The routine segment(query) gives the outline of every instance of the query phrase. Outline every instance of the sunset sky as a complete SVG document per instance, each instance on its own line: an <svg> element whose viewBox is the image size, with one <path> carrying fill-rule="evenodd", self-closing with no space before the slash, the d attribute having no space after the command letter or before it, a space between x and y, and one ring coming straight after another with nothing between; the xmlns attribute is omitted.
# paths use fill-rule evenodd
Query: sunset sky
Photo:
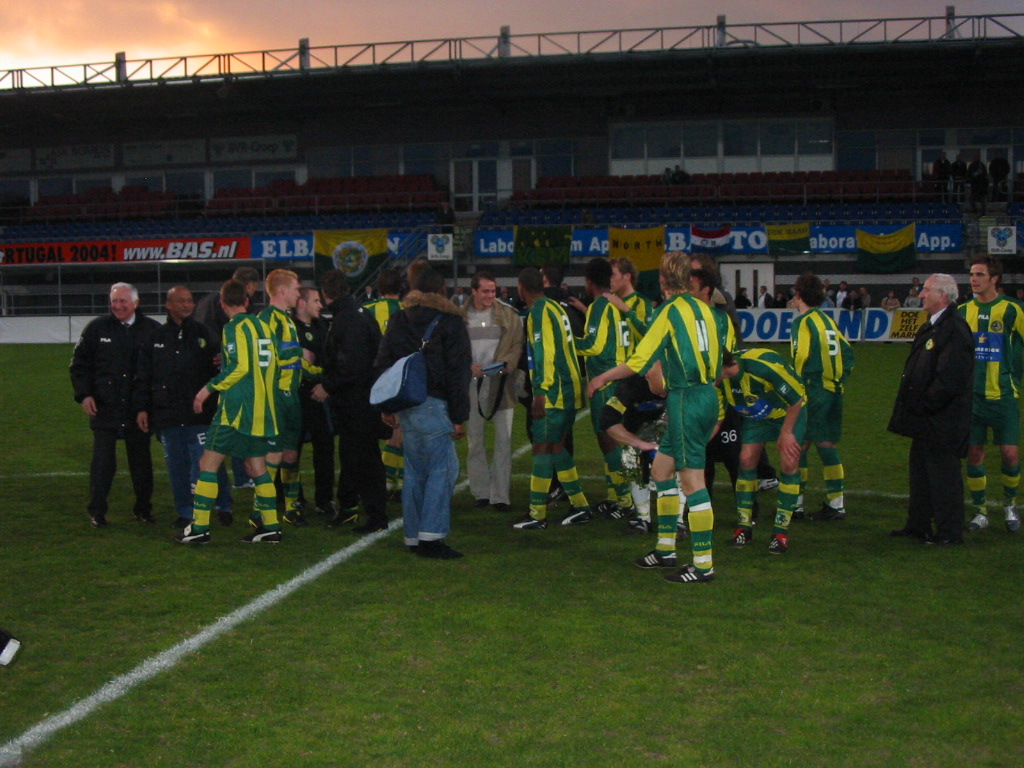
<svg viewBox="0 0 1024 768"><path fill-rule="evenodd" d="M725 14L731 24L747 23L944 15L947 4L954 4L959 15L1024 12L1022 0L845 0L791 0L769 3L758 0L719 0L710 3L679 0L448 0L439 3L414 0L221 0L5 0L0 6L0 70L68 64L110 62L119 50L132 59L293 48L300 38L309 38L312 46L495 35L503 24L511 26L513 34L714 24L718 14Z"/></svg>

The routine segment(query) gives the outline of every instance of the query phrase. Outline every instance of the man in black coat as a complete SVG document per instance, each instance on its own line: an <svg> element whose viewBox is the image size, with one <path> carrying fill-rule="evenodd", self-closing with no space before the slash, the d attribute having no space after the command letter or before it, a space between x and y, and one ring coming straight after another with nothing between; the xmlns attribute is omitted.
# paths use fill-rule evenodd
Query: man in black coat
<svg viewBox="0 0 1024 768"><path fill-rule="evenodd" d="M177 516L174 526L181 529L193 521L193 488L198 479L200 457L203 453L206 434L217 404L216 398L209 398L200 414L195 413L193 403L195 395L218 371L220 340L215 332L192 317L195 305L191 291L182 284L168 290L165 306L168 312L166 322L152 333L142 352L136 374L134 404L137 414L136 423L143 432L156 433L163 447ZM219 489L215 507L222 525L232 522L232 501L230 484L223 467L218 475Z"/></svg>
<svg viewBox="0 0 1024 768"><path fill-rule="evenodd" d="M73 352L70 373L75 398L89 418L94 437L93 454L90 469L90 496L87 508L95 528L107 526L108 497L116 470L116 442L124 438L135 499L133 513L141 521L153 523L152 510L153 475L149 433L138 428L132 398L134 382L139 357L159 323L137 311L140 296L134 286L123 282L112 285L110 293L110 313L88 322Z"/></svg>
<svg viewBox="0 0 1024 768"><path fill-rule="evenodd" d="M321 383L312 388L311 397L320 402L329 401L338 437L338 453L341 466L338 482L340 510L335 517L345 516L345 509L354 506L353 500L341 497L347 489L354 489L365 513L365 523L354 530L362 534L387 529L385 471L378 442L387 435L379 412L369 406L369 394L376 377L374 364L381 342L380 328L371 314L362 310L350 293L347 277L341 270L330 270L321 277L321 286L332 320L327 336ZM336 519L331 522L336 524L344 521Z"/></svg>
<svg viewBox="0 0 1024 768"><path fill-rule="evenodd" d="M926 280L920 296L930 318L917 333L905 366L888 430L912 439L909 461L910 490L907 521L904 527L892 532L893 536L913 537L938 545L961 544L964 519L964 498L961 461L966 455L971 424L974 356L973 338L966 321L956 310L958 288L953 278L944 274L934 274Z"/></svg>

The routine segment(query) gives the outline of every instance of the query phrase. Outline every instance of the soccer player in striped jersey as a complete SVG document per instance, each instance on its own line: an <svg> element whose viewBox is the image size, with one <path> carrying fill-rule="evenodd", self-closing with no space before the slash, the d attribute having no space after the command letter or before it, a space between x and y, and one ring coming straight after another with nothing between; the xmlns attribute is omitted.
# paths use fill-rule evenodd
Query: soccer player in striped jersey
<svg viewBox="0 0 1024 768"><path fill-rule="evenodd" d="M378 324L382 335L386 333L388 322L391 316L402 309L400 298L402 283L401 273L395 269L383 269L377 278L377 288L380 298L367 302L362 305L364 311L370 312ZM401 426L396 424L381 453L386 473L386 488L391 498L395 500L400 499L403 480L404 459Z"/></svg>
<svg viewBox="0 0 1024 768"><path fill-rule="evenodd" d="M547 527L546 517L548 494L552 475L556 473L573 507L572 512L560 522L564 525L581 524L593 519L590 507L580 485L577 466L572 456L565 448L565 438L572 430L577 409L583 406L583 388L571 326L565 311L556 301L545 296L542 276L539 269L528 267L519 274L519 295L527 303L526 340L529 370L533 394L532 417L533 466L531 479L530 512L512 526L521 529L543 529Z"/></svg>
<svg viewBox="0 0 1024 768"><path fill-rule="evenodd" d="M261 521L260 527L242 539L249 542L277 543L281 537L277 515L275 486L266 468L267 443L277 435L276 396L278 366L277 343L268 326L257 317L247 313L249 299L245 284L237 280L229 280L220 289L222 307L230 320L222 331L222 365L220 373L208 382L195 396L193 407L198 414L209 396L218 392L220 397L200 460L193 505L193 522L175 537L180 543L195 545L210 541L210 516L218 491L217 472L227 455L244 458L247 473L255 482L253 517Z"/></svg>
<svg viewBox="0 0 1024 768"><path fill-rule="evenodd" d="M734 408L744 416L741 432L740 470L736 488L739 523L732 540L733 546L744 546L752 540L752 507L757 485L757 463L766 443L776 441L779 453L781 472L777 510L769 552L773 554L785 554L789 544L788 528L799 495L799 465L806 424L806 413L803 407L805 390L793 367L779 354L769 349L748 349L734 356L727 352L723 365L723 374L732 390Z"/></svg>
<svg viewBox="0 0 1024 768"><path fill-rule="evenodd" d="M657 490L658 535L656 549L633 562L641 568L674 568L676 563L675 545L679 510L677 472L690 506L691 541L694 562L664 578L677 583L706 582L714 578L712 551L713 511L704 478L707 445L717 424L719 408L715 382L721 373L722 353L713 313L709 306L688 293L690 285L689 255L670 252L663 257L659 281L666 301L658 310L648 331L629 360L590 380L587 393L591 396L609 382L647 371L660 360L668 389L667 401L668 427L650 468Z"/></svg>
<svg viewBox="0 0 1024 768"><path fill-rule="evenodd" d="M822 465L827 497L816 517L825 520L845 520L845 473L837 445L841 439L842 431L844 382L854 368L854 356L852 347L831 318L819 309L825 295L821 278L810 272L804 272L795 282L795 303L800 315L794 320L791 332L791 347L794 369L804 384L806 393L807 426L800 461L800 492L795 513L799 517L803 509L805 487L808 475L808 452L812 443L816 446Z"/></svg>
<svg viewBox="0 0 1024 768"><path fill-rule="evenodd" d="M612 268L611 291L622 299L629 309L625 317L633 336L634 343L638 342L645 334L653 317L654 310L651 300L636 291L636 287L639 277L639 271L630 259L624 257L611 260Z"/></svg>
<svg viewBox="0 0 1024 768"><path fill-rule="evenodd" d="M298 393L304 369L310 370L311 352L303 350L294 321L290 313L295 307L300 295L298 275L290 270L276 269L267 275L265 286L270 305L259 314L260 319L268 325L277 340L279 361L276 394L277 401L278 433L266 458L271 477L275 479L279 476L284 495L284 521L296 524L301 520L302 512L298 505L299 492L301 488L299 470L299 448L303 435L301 402Z"/></svg>
<svg viewBox="0 0 1024 768"><path fill-rule="evenodd" d="M988 527L989 521L986 512L986 488L985 447L989 430L994 444L999 446L1002 462L1003 501L1005 525L1011 533L1020 530L1020 517L1015 505L1020 478L1019 444L1020 432L1019 384L1024 362L1024 310L1000 292L1003 270L1001 261L996 257L983 255L973 258L970 270L970 282L974 298L959 308L974 335L975 349L974 388L971 426L967 462L967 482L975 514L967 526L971 532Z"/></svg>
<svg viewBox="0 0 1024 768"><path fill-rule="evenodd" d="M595 258L588 262L585 269L585 286L593 300L586 312L584 336L576 338L576 352L584 357L588 376L591 380L629 358L635 346L635 340L630 325L611 294L612 264L605 258ZM591 424L604 459L607 499L595 505L595 513L614 518L625 517L632 510L633 502L628 483L623 477L621 446L602 429L600 422L601 410L614 394L614 386L605 386L594 393L590 405Z"/></svg>

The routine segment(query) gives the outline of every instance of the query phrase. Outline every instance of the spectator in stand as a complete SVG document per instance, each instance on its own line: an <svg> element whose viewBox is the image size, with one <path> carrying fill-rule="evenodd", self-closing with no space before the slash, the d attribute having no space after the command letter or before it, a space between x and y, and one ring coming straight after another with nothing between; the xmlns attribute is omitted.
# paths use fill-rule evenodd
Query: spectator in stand
<svg viewBox="0 0 1024 768"><path fill-rule="evenodd" d="M449 201L443 200L437 214L436 223L440 225L440 230L442 234L453 234L456 221L456 216L454 211L451 207Z"/></svg>
<svg viewBox="0 0 1024 768"><path fill-rule="evenodd" d="M938 157L932 164L932 171L931 176L934 181L935 189L937 195L942 202L947 202L950 196L951 164L945 152L941 150Z"/></svg>
<svg viewBox="0 0 1024 768"><path fill-rule="evenodd" d="M767 290L767 286L763 285L760 287L756 305L759 308L771 308L773 305L773 301L771 296Z"/></svg>
<svg viewBox="0 0 1024 768"><path fill-rule="evenodd" d="M970 194L970 210L972 214L978 212L978 203L980 203L980 215L986 214L990 181L987 168L977 154L968 166L967 171L967 178Z"/></svg>
<svg viewBox="0 0 1024 768"><path fill-rule="evenodd" d="M919 290L912 287L908 296L903 305L906 308L922 308L922 301L919 295Z"/></svg>
<svg viewBox="0 0 1024 768"><path fill-rule="evenodd" d="M789 297L785 305L788 309L796 309L797 307L795 290L791 287L789 290Z"/></svg>
<svg viewBox="0 0 1024 768"><path fill-rule="evenodd" d="M841 305L843 309L851 311L857 311L863 309L863 300L861 292L855 289L848 292Z"/></svg>
<svg viewBox="0 0 1024 768"><path fill-rule="evenodd" d="M776 308L783 308L787 306L787 300L785 295L782 290L777 290L774 297L772 306Z"/></svg>
<svg viewBox="0 0 1024 768"><path fill-rule="evenodd" d="M958 152L957 156L951 165L950 171L951 175L952 202L958 203L962 202L967 181L967 163L962 152Z"/></svg>
<svg viewBox="0 0 1024 768"><path fill-rule="evenodd" d="M834 300L837 307L844 308L845 303L849 293L848 285L846 281L840 281L839 287L835 294Z"/></svg>
<svg viewBox="0 0 1024 768"><path fill-rule="evenodd" d="M744 286L738 289L738 294L735 300L735 305L737 309L746 309L751 307L751 302L747 294L747 290Z"/></svg>
<svg viewBox="0 0 1024 768"><path fill-rule="evenodd" d="M672 168L666 167L661 177L662 183L667 186L672 184L673 177L673 173Z"/></svg>
<svg viewBox="0 0 1024 768"><path fill-rule="evenodd" d="M894 290L890 290L887 296L881 302L881 308L886 311L892 311L897 308L901 307L901 303Z"/></svg>
<svg viewBox="0 0 1024 768"><path fill-rule="evenodd" d="M832 290L828 290L823 299L820 307L824 309L829 308L836 308L836 304L834 298L835 292Z"/></svg>
<svg viewBox="0 0 1024 768"><path fill-rule="evenodd" d="M860 288L861 303L863 308L867 308L872 306L873 300L871 295L865 285Z"/></svg>
<svg viewBox="0 0 1024 768"><path fill-rule="evenodd" d="M689 183L690 179L690 175L682 169L680 165L676 165L671 178L672 184L677 185L683 185Z"/></svg>
<svg viewBox="0 0 1024 768"><path fill-rule="evenodd" d="M991 199L995 202L1003 202L1008 201L1009 197L1008 192L1008 179L1010 172L1010 166L1006 157L999 154L989 162L988 171L991 183Z"/></svg>

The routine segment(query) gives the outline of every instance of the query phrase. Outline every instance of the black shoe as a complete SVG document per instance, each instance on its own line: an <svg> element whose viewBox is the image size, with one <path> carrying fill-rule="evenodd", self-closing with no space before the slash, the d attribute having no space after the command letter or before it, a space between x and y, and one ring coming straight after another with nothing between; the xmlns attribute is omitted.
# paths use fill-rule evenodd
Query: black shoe
<svg viewBox="0 0 1024 768"><path fill-rule="evenodd" d="M321 506L316 506L314 510L316 514L332 519L337 512L337 505L333 502L328 502Z"/></svg>
<svg viewBox="0 0 1024 768"><path fill-rule="evenodd" d="M172 522L171 527L180 530L184 530L187 526L191 524L192 520L189 518L183 517L179 517Z"/></svg>
<svg viewBox="0 0 1024 768"><path fill-rule="evenodd" d="M219 523L224 527L230 527L234 521L232 510L218 510L217 515Z"/></svg>
<svg viewBox="0 0 1024 768"><path fill-rule="evenodd" d="M353 528L352 531L358 534L368 534L380 531L387 530L387 523L371 522L367 522L367 523Z"/></svg>
<svg viewBox="0 0 1024 768"><path fill-rule="evenodd" d="M838 521L846 519L846 515L845 508L834 508L827 502L823 502L822 507L816 515L816 519L830 521Z"/></svg>
<svg viewBox="0 0 1024 768"><path fill-rule="evenodd" d="M151 513L149 512L144 512L140 513L135 513L135 517L139 522L143 522L149 524L153 524L156 522Z"/></svg>
<svg viewBox="0 0 1024 768"><path fill-rule="evenodd" d="M428 541L420 540L416 548L416 554L424 558L433 559L451 560L463 557L464 555L450 547L444 540L438 540Z"/></svg>
<svg viewBox="0 0 1024 768"><path fill-rule="evenodd" d="M474 502L474 507L479 508L484 508L490 505L489 499L478 498Z"/></svg>
<svg viewBox="0 0 1024 768"><path fill-rule="evenodd" d="M336 527L356 522L359 516L359 511L356 507L349 509L341 509L337 510L332 518L326 523L330 527Z"/></svg>
<svg viewBox="0 0 1024 768"><path fill-rule="evenodd" d="M938 546L957 546L963 544L963 539L953 539L944 537L930 536L924 540L927 545Z"/></svg>
<svg viewBox="0 0 1024 768"><path fill-rule="evenodd" d="M706 583L712 581L715 576L713 569L706 572L701 571L691 564L687 564L676 573L665 574L664 580L675 583Z"/></svg>
<svg viewBox="0 0 1024 768"><path fill-rule="evenodd" d="M282 519L286 522L297 527L307 526L309 524L304 513L304 506L297 502L294 506L282 515Z"/></svg>
<svg viewBox="0 0 1024 768"><path fill-rule="evenodd" d="M100 514L96 514L91 517L91 525L96 528L108 527L108 523L104 515Z"/></svg>
<svg viewBox="0 0 1024 768"><path fill-rule="evenodd" d="M633 564L642 569L663 568L675 568L677 561L676 554L663 555L657 552L657 550L653 550L647 554L634 560Z"/></svg>
<svg viewBox="0 0 1024 768"><path fill-rule="evenodd" d="M619 519L624 516L621 512L617 503L610 500L604 500L593 505L592 511L595 516L611 519Z"/></svg>
<svg viewBox="0 0 1024 768"><path fill-rule="evenodd" d="M261 526L256 528L250 533L243 537L241 541L248 543L265 543L276 544L282 542L282 533L278 530L270 530Z"/></svg>
<svg viewBox="0 0 1024 768"><path fill-rule="evenodd" d="M506 503L495 503L491 505L496 511L504 513L509 513L512 509L510 504Z"/></svg>

